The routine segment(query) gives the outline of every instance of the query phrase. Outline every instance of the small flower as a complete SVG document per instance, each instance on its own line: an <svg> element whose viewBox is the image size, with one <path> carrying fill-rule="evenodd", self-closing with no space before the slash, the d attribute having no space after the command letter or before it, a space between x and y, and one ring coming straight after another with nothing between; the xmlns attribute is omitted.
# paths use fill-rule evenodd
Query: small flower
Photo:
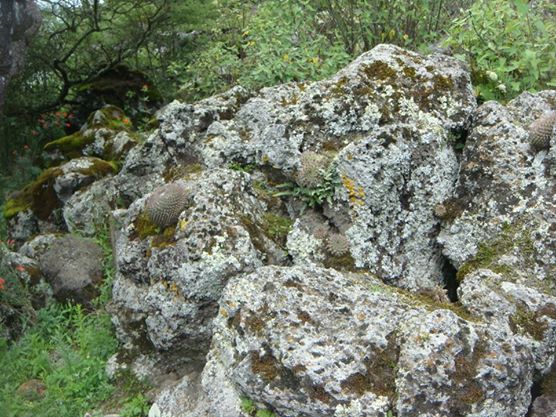
<svg viewBox="0 0 556 417"><path fill-rule="evenodd" d="M24 143L23 149L25 150L29 150L30 149L29 145L25 144Z"/></svg>
<svg viewBox="0 0 556 417"><path fill-rule="evenodd" d="M65 125L68 129L69 128L71 127L71 123L67 122L66 121Z"/></svg>
<svg viewBox="0 0 556 417"><path fill-rule="evenodd" d="M39 132L35 130L32 130L31 133L32 136L38 136L39 134Z"/></svg>
<svg viewBox="0 0 556 417"><path fill-rule="evenodd" d="M18 265L14 268L19 272L25 272L26 270L24 266L22 265Z"/></svg>
<svg viewBox="0 0 556 417"><path fill-rule="evenodd" d="M127 125L130 124L130 120L128 118L124 118L122 121L123 123Z"/></svg>
<svg viewBox="0 0 556 417"><path fill-rule="evenodd" d="M487 71L486 74L488 78L492 81L497 81L498 79L498 77L496 73L492 71Z"/></svg>
<svg viewBox="0 0 556 417"><path fill-rule="evenodd" d="M8 239L10 240L6 240L8 241L6 242L9 247L10 245L10 247L15 245L15 240L11 239Z"/></svg>
<svg viewBox="0 0 556 417"><path fill-rule="evenodd" d="M148 84L143 84L142 89L142 91L148 91L149 87Z"/></svg>
<svg viewBox="0 0 556 417"><path fill-rule="evenodd" d="M506 93L507 90L505 84L502 84L502 83L498 85L497 88L499 90L503 93Z"/></svg>
<svg viewBox="0 0 556 417"><path fill-rule="evenodd" d="M0 290L4 290L5 280L2 278L0 278Z"/></svg>

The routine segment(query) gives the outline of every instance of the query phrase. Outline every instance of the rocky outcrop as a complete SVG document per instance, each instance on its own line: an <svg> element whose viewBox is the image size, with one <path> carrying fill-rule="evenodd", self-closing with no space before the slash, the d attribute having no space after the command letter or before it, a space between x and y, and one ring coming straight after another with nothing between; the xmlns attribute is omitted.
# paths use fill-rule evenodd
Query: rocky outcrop
<svg viewBox="0 0 556 417"><path fill-rule="evenodd" d="M240 87L191 105L175 101L157 113L158 128L125 155L120 172L81 187L59 187L57 212L69 230L92 236L97 225L111 226L116 274L110 311L124 350L110 361L113 370L126 368L159 381L171 372L176 386L164 386L150 413L166 417L251 416L272 413L276 416L522 416L552 407L556 322L554 201L555 137L545 146L531 146L530 123L556 108L556 92L526 93L504 106L490 101L477 108L467 69L455 59L441 55L424 56L384 44L363 55L329 80L281 85L252 93ZM43 251L40 238L20 249L32 258ZM11 223L13 237L24 219L20 211ZM102 145L83 148L80 152L103 149ZM171 199L160 202L167 190L172 190ZM105 144L94 134L92 143Z"/></svg>
<svg viewBox="0 0 556 417"><path fill-rule="evenodd" d="M11 77L21 70L24 62L26 49L31 37L35 34L38 29L42 19L35 1L27 0L2 0L0 3L0 113L3 109L5 89Z"/></svg>

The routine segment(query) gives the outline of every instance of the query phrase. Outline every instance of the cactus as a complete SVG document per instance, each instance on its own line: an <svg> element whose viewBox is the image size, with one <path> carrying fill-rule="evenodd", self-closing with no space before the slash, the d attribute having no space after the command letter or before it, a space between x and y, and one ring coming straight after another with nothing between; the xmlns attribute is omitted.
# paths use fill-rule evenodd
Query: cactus
<svg viewBox="0 0 556 417"><path fill-rule="evenodd" d="M188 197L188 193L186 188L183 183L176 182L164 185L159 187L154 190L146 202L146 212L151 222L162 228L170 226L176 223L181 213L186 208Z"/></svg>
<svg viewBox="0 0 556 417"><path fill-rule="evenodd" d="M530 145L534 150L538 151L549 148L550 143L552 136L556 133L554 132L556 125L556 111L552 111L544 114L532 123L529 127L529 137Z"/></svg>
<svg viewBox="0 0 556 417"><path fill-rule="evenodd" d="M296 179L297 182L300 186L310 188L315 188L321 185L324 181L324 174L328 165L328 161L326 157L311 151L306 151L301 154L300 159L300 167L297 174Z"/></svg>
<svg viewBox="0 0 556 417"><path fill-rule="evenodd" d="M326 247L329 253L334 256L342 256L348 253L350 248L350 243L348 239L344 235L337 233L330 233L328 237Z"/></svg>

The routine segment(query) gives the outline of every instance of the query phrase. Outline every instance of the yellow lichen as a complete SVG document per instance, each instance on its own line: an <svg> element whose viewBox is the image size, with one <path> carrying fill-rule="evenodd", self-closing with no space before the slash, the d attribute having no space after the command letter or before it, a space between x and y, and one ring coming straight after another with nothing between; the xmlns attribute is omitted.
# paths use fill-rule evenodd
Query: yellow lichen
<svg viewBox="0 0 556 417"><path fill-rule="evenodd" d="M351 204L356 205L364 205L365 194L363 187L355 184L354 180L344 175L341 178L344 186L348 193L349 200Z"/></svg>

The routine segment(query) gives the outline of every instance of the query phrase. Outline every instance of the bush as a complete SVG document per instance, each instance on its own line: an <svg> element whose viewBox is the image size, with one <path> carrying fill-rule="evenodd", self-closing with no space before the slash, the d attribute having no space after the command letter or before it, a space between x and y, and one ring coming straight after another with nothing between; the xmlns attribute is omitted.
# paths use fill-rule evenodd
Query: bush
<svg viewBox="0 0 556 417"><path fill-rule="evenodd" d="M449 36L446 43L454 49L458 56L469 61L479 100L509 100L525 90L535 91L556 86L556 50L553 43L556 36L555 5L548 0L537 1L534 7L523 0L478 0L463 17L456 19L449 30Z"/></svg>

